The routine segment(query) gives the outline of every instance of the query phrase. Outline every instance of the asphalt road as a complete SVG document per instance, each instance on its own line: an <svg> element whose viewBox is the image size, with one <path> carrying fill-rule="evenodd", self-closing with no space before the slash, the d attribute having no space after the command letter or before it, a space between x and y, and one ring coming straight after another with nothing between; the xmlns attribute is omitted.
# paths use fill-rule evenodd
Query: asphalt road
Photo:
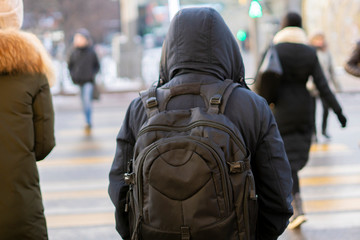
<svg viewBox="0 0 360 240"><path fill-rule="evenodd" d="M115 139L120 127L128 104L138 93L123 93L121 94L109 94L103 95L100 101L95 103L94 112L94 126L91 135L87 135L84 130L84 119L81 111L80 100L78 96L54 96L54 102L56 117L56 135L57 145L47 159L38 164L50 240L110 240L121 239L115 230L114 223L113 207L107 194L108 174L115 151ZM329 132L332 138L329 142L319 136L319 143L313 145L308 165L301 171L301 189L308 220L300 230L286 231L279 239L300 240L321 240L360 239L360 106L360 93L345 93L337 95L349 120L347 129L341 129L334 114L330 113L329 120ZM318 119L320 123L320 106Z"/></svg>

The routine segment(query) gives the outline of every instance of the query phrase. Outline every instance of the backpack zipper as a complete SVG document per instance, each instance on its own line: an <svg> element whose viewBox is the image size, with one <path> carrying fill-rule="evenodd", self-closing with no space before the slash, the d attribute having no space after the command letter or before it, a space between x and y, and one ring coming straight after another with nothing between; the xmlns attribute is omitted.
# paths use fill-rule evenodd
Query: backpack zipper
<svg viewBox="0 0 360 240"><path fill-rule="evenodd" d="M221 175L224 194L225 204L226 211L230 212L230 199L228 185L228 180L230 180L230 179L227 174L227 172L224 167L224 164L227 164L221 162L221 159L217 152L210 147L209 145L196 140L195 140L197 143L203 146L207 149L211 151L212 154L216 156L217 163L220 170Z"/></svg>

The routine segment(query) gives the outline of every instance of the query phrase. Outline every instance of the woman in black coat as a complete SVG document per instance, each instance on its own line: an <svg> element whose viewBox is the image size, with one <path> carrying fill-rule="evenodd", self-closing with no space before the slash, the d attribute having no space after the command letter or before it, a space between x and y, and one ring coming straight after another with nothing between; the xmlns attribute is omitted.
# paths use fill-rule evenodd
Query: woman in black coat
<svg viewBox="0 0 360 240"><path fill-rule="evenodd" d="M276 96L269 104L273 103L274 106L273 111L282 137L284 141L286 152L291 165L293 181L293 202L294 214L289 224L288 228L296 228L306 221L302 207L299 184L298 171L304 167L308 160L314 126L314 106L312 97L306 87L306 83L311 75L318 90L322 98L326 101L336 114L340 122L342 127L346 127L346 119L342 113L342 109L329 87L318 60L315 49L307 45L307 38L302 26L302 18L296 13L289 13L283 18L282 29L274 37L273 42L277 51L283 70L279 85L276 91Z"/></svg>

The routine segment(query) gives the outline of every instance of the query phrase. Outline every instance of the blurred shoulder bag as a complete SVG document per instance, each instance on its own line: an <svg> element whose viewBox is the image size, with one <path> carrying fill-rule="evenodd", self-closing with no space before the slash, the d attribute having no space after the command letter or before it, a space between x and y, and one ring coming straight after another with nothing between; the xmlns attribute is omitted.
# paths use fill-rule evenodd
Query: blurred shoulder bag
<svg viewBox="0 0 360 240"><path fill-rule="evenodd" d="M93 100L99 100L100 98L100 92L99 87L95 82L93 85L93 94L92 96Z"/></svg>
<svg viewBox="0 0 360 240"><path fill-rule="evenodd" d="M283 71L282 66L280 62L278 54L273 44L271 44L265 55L257 73L255 84L255 92L256 92L267 100L269 104L275 102L276 100L277 91Z"/></svg>
<svg viewBox="0 0 360 240"><path fill-rule="evenodd" d="M259 73L264 74L269 73L276 74L280 76L283 74L283 70L280 62L278 54L273 44L271 44L265 55L265 56L261 64L259 71Z"/></svg>

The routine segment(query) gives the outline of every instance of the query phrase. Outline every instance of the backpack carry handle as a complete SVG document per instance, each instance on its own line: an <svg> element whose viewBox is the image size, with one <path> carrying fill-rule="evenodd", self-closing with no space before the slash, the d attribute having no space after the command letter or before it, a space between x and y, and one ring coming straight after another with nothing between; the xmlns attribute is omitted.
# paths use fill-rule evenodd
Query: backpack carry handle
<svg viewBox="0 0 360 240"><path fill-rule="evenodd" d="M171 98L175 96L182 95L186 95L190 94L194 95L198 95L202 92L200 91L201 85L199 84L186 84L182 85L178 85L170 88L170 94L169 98Z"/></svg>
<svg viewBox="0 0 360 240"><path fill-rule="evenodd" d="M233 89L241 85L235 83L230 79L226 79L215 91L207 86L203 86L197 83L192 83L174 86L167 88L161 88L161 92L156 86L153 86L147 91L140 93L140 95L146 110L148 118L153 116L161 111L165 110L170 99L176 96L183 95L198 95L202 97L208 109L209 113L217 114L220 113L224 113L227 101L231 94Z"/></svg>
<svg viewBox="0 0 360 240"><path fill-rule="evenodd" d="M191 83L189 84L185 84L181 85L173 86L169 88L162 88L160 92L156 86L152 86L148 91L140 92L140 96L145 107L146 112L148 117L149 118L162 111L166 109L167 105L171 98L181 95L199 95L203 97L206 104L208 101L205 96L201 95L201 84Z"/></svg>

